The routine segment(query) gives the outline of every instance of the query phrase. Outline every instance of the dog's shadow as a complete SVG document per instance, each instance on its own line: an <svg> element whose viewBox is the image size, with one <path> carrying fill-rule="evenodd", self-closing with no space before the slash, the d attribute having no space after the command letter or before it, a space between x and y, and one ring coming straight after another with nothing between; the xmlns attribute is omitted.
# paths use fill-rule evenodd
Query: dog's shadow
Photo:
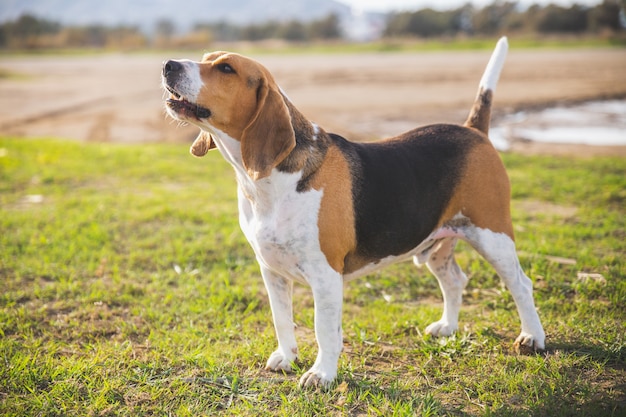
<svg viewBox="0 0 626 417"><path fill-rule="evenodd" d="M609 345L578 340L564 342L551 340L545 352L538 354L544 361L544 366L535 373L537 388L527 385L520 388L520 393L511 397L510 402L483 409L483 413L495 416L529 415L536 416L571 416L575 415L594 416L611 416L626 415L626 351L622 342ZM385 387L370 381L360 375L340 372L338 383L357 397L364 396L386 400L391 403L400 403L414 410L434 411L434 415L473 415L475 407L470 404L459 407L458 403L451 405L439 400L436 392L432 391L422 396L416 394L411 388L395 384ZM530 401L525 405L521 404L521 396L530 395L528 388L534 389L534 401ZM487 407L467 398L469 402L480 407Z"/></svg>
<svg viewBox="0 0 626 417"><path fill-rule="evenodd" d="M566 354L604 364L608 367L618 370L626 370L626 344L622 343L616 343L612 346L596 344L591 343L587 341L577 340L571 341L550 341L545 352L545 356L548 357L551 355Z"/></svg>
<svg viewBox="0 0 626 417"><path fill-rule="evenodd" d="M545 399L529 410L531 415L554 415L556 409L559 415L604 416L621 416L626 415L626 344L622 341L617 341L613 343L596 343L586 340L575 340L565 341L551 340L544 354L546 362L554 358L558 359L552 367L549 363L545 366L548 372L558 373L556 379L561 381Z"/></svg>

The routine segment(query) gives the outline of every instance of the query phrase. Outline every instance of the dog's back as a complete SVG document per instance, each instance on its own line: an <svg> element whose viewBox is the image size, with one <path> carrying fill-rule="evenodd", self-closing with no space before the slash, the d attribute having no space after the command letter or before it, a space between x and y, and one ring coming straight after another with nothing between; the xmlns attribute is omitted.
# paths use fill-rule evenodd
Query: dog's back
<svg viewBox="0 0 626 417"><path fill-rule="evenodd" d="M350 165L357 247L346 262L347 266L373 262L388 257L396 257L408 253L426 239L433 230L462 211L475 211L479 217L483 217L483 208L472 210L477 201L470 197L487 189L490 195L487 202L492 206L489 211L493 218L504 219L496 229L513 234L507 223L510 219L508 212L509 187L507 175L498 155L487 136L493 95L507 53L507 41L504 37L499 42L484 72L474 104L464 125L437 124L418 128L387 140L369 143L352 143L336 135L331 135L334 143L341 151Z"/></svg>

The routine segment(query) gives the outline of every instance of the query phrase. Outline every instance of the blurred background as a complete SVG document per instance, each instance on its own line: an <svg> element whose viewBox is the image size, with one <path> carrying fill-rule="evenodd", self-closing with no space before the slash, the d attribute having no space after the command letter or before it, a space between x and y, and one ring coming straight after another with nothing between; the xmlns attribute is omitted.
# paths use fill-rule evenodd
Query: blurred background
<svg viewBox="0 0 626 417"><path fill-rule="evenodd" d="M180 126L164 116L160 78L161 61L170 58L199 59L206 50L230 50L250 55L268 67L295 105L325 128L356 140L372 140L395 134L422 124L438 122L462 122L473 100L482 71L499 36L508 35L512 47L496 96L492 139L501 150L520 149L535 152L589 151L615 154L626 145L626 0L530 1L412 1L306 0L156 1L0 0L0 135L74 138L80 140L133 142L189 141L196 135L195 128Z"/></svg>

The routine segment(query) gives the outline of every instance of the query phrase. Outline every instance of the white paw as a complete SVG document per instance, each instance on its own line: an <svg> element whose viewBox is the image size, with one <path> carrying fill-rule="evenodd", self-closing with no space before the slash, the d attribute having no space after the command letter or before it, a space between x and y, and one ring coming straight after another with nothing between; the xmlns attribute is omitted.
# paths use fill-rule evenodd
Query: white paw
<svg viewBox="0 0 626 417"><path fill-rule="evenodd" d="M531 333L522 332L515 341L514 346L515 350L519 353L526 354L537 352L545 350L545 335L542 334L534 337Z"/></svg>
<svg viewBox="0 0 626 417"><path fill-rule="evenodd" d="M281 371L289 373L292 372L292 364L298 356L294 354L290 355L286 355L282 350L278 349L271 354L266 364L265 369L273 371Z"/></svg>
<svg viewBox="0 0 626 417"><path fill-rule="evenodd" d="M299 383L301 388L315 388L319 387L325 389L329 387L336 378L336 371L332 372L326 372L314 366L302 376Z"/></svg>
<svg viewBox="0 0 626 417"><path fill-rule="evenodd" d="M440 320L433 323L428 326L425 330L426 333L436 337L444 337L452 335L456 331L458 327L457 325L452 325L446 321Z"/></svg>

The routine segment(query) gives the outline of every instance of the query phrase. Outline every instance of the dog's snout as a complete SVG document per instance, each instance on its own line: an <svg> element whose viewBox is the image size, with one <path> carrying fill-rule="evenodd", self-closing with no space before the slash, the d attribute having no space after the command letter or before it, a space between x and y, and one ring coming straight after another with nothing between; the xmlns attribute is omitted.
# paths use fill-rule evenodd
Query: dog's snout
<svg viewBox="0 0 626 417"><path fill-rule="evenodd" d="M173 60L169 60L164 63L163 68L163 75L167 77L167 76L171 74L180 72L182 70L183 66L180 62Z"/></svg>

